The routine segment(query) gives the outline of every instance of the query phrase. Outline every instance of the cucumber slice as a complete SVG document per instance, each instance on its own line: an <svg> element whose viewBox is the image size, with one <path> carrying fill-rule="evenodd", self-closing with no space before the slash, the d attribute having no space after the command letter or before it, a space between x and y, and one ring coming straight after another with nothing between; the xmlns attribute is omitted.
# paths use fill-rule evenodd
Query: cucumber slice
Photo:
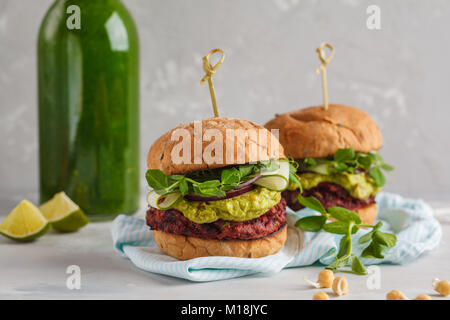
<svg viewBox="0 0 450 320"><path fill-rule="evenodd" d="M289 183L289 163L286 161L279 161L280 166L277 170L271 171L261 172L262 177L255 182L254 184L268 189L274 191L283 191L288 187Z"/></svg>
<svg viewBox="0 0 450 320"><path fill-rule="evenodd" d="M325 175L328 175L328 164L324 163L317 165L316 167L310 168L307 170L309 171Z"/></svg>
<svg viewBox="0 0 450 320"><path fill-rule="evenodd" d="M289 179L289 163L286 161L277 161L279 165L279 168L273 171L262 171L261 174L263 176L272 176L279 175L283 176L287 179Z"/></svg>
<svg viewBox="0 0 450 320"><path fill-rule="evenodd" d="M160 195L153 190L148 193L147 198L147 203L152 207L162 210L167 210L171 208L176 204L182 199L182 194L178 192L171 193L164 195ZM163 201L162 202L159 200L163 199Z"/></svg>
<svg viewBox="0 0 450 320"><path fill-rule="evenodd" d="M254 184L259 186L264 187L272 191L284 191L288 186L288 180L283 176L279 175L276 175L272 176L265 176L256 181Z"/></svg>

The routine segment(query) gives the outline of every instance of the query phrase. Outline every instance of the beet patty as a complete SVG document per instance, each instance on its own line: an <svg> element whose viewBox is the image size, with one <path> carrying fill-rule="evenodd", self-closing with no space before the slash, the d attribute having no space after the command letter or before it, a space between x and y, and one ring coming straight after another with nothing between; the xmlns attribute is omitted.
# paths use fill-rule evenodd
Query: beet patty
<svg viewBox="0 0 450 320"><path fill-rule="evenodd" d="M157 230L169 233L205 239L211 239L228 240L237 239L246 240L262 238L271 234L277 231L286 224L286 203L283 198L279 203L257 218L250 220L239 222L225 221L220 219L212 223L197 224L189 220L179 211L175 209L161 210L151 207L148 210L146 214L146 221L151 230Z"/></svg>
<svg viewBox="0 0 450 320"><path fill-rule="evenodd" d="M333 206L340 206L350 210L356 210L367 206L374 203L376 198L372 197L363 200L361 199L353 198L346 189L339 185L327 182L321 182L317 186L307 190L303 190L302 196L305 197L314 196L319 200L326 209ZM297 201L299 190L287 190L282 193L282 197L286 200L288 206L294 210L299 210L304 207Z"/></svg>

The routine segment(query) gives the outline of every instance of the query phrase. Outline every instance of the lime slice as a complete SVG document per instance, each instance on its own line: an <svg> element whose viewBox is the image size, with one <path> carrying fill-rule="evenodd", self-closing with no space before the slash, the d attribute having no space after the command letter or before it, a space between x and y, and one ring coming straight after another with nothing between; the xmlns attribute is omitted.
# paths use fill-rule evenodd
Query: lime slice
<svg viewBox="0 0 450 320"><path fill-rule="evenodd" d="M88 219L78 205L73 202L63 191L54 195L52 199L43 204L39 208L42 213L49 222L51 222L53 228L59 231L68 232L72 232L77 230L86 225L89 221Z"/></svg>
<svg viewBox="0 0 450 320"><path fill-rule="evenodd" d="M49 230L50 224L37 207L27 200L24 200L18 204L5 219L0 226L0 234L17 241L31 241L43 235Z"/></svg>

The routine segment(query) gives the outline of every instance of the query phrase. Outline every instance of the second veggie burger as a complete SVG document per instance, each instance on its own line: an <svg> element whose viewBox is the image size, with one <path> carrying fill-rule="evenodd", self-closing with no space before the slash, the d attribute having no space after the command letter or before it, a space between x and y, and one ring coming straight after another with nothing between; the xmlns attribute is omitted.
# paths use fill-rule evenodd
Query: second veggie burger
<svg viewBox="0 0 450 320"><path fill-rule="evenodd" d="M285 200L281 196L281 191L285 190L289 183L289 162L282 160L284 156L283 149L274 135L265 128L249 121L231 118L216 117L178 126L162 136L151 146L147 159L148 169L146 177L151 189L147 197L149 207L145 220L152 230L155 241L162 250L169 255L182 260L206 256L261 257L278 252L284 245L287 235Z"/></svg>
<svg viewBox="0 0 450 320"><path fill-rule="evenodd" d="M314 196L321 202L324 207L339 206L354 211L360 215L363 223L372 224L377 214L375 196L381 189L385 182L384 176L381 170L393 170L391 166L387 165L376 151L382 147L382 136L378 127L368 114L359 109L344 105L329 105L327 111L323 106L311 107L278 115L264 126L269 129L279 129L279 139L284 148L286 155L294 159L298 164L297 176L303 187L302 197ZM304 207L298 202L299 189L298 184L291 184L283 194L290 208L298 210Z"/></svg>

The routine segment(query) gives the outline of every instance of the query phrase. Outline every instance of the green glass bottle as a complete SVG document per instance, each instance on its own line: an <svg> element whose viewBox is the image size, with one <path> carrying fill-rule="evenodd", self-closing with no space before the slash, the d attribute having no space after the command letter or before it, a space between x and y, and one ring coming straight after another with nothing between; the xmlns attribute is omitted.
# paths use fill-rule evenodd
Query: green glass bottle
<svg viewBox="0 0 450 320"><path fill-rule="evenodd" d="M59 191L65 191L85 212L93 221L110 219L121 213L131 214L137 210L139 202L139 49L138 36L133 19L120 0L56 0L47 13L41 25L38 40L39 151L40 169L40 202L46 201Z"/></svg>

